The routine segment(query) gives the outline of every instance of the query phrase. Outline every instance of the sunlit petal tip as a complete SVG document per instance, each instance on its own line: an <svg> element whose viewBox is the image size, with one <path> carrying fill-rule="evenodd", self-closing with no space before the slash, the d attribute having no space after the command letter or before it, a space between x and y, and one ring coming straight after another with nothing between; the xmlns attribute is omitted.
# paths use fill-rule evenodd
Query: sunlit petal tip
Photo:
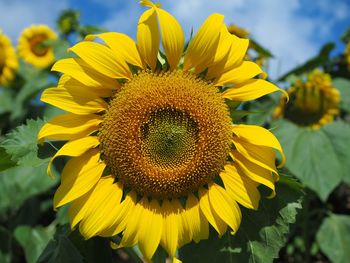
<svg viewBox="0 0 350 263"><path fill-rule="evenodd" d="M86 36L85 36L84 40L87 41L92 41L97 37L99 36L95 34L90 34Z"/></svg>

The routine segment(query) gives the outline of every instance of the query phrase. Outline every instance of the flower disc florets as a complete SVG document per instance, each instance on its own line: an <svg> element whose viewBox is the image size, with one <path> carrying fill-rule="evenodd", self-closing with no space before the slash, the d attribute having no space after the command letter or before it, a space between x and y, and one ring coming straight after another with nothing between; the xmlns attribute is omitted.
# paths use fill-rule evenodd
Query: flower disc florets
<svg viewBox="0 0 350 263"><path fill-rule="evenodd" d="M100 133L100 139L104 159L114 175L127 185L141 194L163 198L168 197L178 197L195 191L215 177L223 166L230 149L231 123L227 106L216 88L190 74L179 71L169 73L157 73L143 72L124 85L121 91L115 95L105 116Z"/></svg>

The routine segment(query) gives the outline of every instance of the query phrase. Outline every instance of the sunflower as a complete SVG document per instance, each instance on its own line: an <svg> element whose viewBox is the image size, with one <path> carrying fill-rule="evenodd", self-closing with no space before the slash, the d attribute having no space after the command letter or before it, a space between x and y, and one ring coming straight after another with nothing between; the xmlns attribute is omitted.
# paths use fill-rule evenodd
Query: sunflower
<svg viewBox="0 0 350 263"><path fill-rule="evenodd" d="M297 80L287 91L290 101L287 105L284 104L286 95L282 95L279 106L275 109L274 114L275 119L284 116L284 117L299 125L317 129L326 124L332 122L339 113L339 109L340 93L332 84L331 76L317 69L307 75L307 81Z"/></svg>
<svg viewBox="0 0 350 263"><path fill-rule="evenodd" d="M12 45L10 39L0 31L0 85L6 85L13 79L15 75L15 71L17 70L18 66L17 58L16 55L15 50Z"/></svg>
<svg viewBox="0 0 350 263"><path fill-rule="evenodd" d="M18 50L19 56L23 58L26 62L38 68L44 68L52 64L55 59L53 49L46 41L53 40L57 38L56 34L52 29L45 25L32 25L24 30L21 34L18 41Z"/></svg>
<svg viewBox="0 0 350 263"><path fill-rule="evenodd" d="M137 31L137 44L128 36L118 33L105 33L90 36L70 49L78 57L60 60L53 66L53 70L63 73L57 87L47 89L42 95L41 100L69 112L50 121L39 131L38 142L45 139L69 141L51 158L48 171L54 159L60 156L72 156L62 171L61 183L54 197L54 208L70 203L69 212L71 228L78 226L81 233L86 239L96 235L105 237L120 236L121 242L112 246L117 248L138 245L146 260L150 261L158 246L163 246L170 256L174 257L177 249L187 243L208 238L210 224L221 237L229 228L231 233L236 233L242 220L239 204L251 209L257 209L260 200L259 185L264 185L271 189L270 198L275 195L275 183L278 177L275 161L275 149L283 154L280 144L268 130L257 126L232 124L227 101L248 101L281 89L266 81L255 77L263 72L255 63L242 60L249 44L247 39L241 39L230 34L223 22L224 17L219 14L210 15L189 43L184 56L184 33L176 19L157 5L145 0L140 3L150 8L140 16ZM163 50L158 49L161 41Z"/></svg>

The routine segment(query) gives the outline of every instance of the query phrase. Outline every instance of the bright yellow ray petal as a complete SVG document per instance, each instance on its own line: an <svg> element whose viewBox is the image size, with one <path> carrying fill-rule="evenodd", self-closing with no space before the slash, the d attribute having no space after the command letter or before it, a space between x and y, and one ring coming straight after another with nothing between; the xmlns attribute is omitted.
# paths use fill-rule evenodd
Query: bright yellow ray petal
<svg viewBox="0 0 350 263"><path fill-rule="evenodd" d="M231 34L229 33L226 25L222 25L220 35L219 44L214 57L213 60L212 64L214 65L218 63L224 59L230 51L231 45L232 43L231 38ZM211 64L209 67L212 66Z"/></svg>
<svg viewBox="0 0 350 263"><path fill-rule="evenodd" d="M183 216L187 222L189 228L190 234L191 232L190 239L194 238L193 239L197 242L198 242L200 234L201 229L200 228L201 224L200 224L199 203L197 198L193 194L189 194L187 198L185 211L183 214Z"/></svg>
<svg viewBox="0 0 350 263"><path fill-rule="evenodd" d="M179 232L182 226L181 217L180 215L181 211L181 205L177 199L170 201L166 199L162 203L163 225L163 230L161 238L161 243L162 245L168 253L170 257L174 257L177 249L179 236Z"/></svg>
<svg viewBox="0 0 350 263"><path fill-rule="evenodd" d="M96 97L90 97L86 94L82 93L81 92L79 96L75 96L66 89L60 88L48 88L43 92L41 97L41 101L52 105L63 110L76 114L81 115L91 114L104 111L108 108L107 103L101 99Z"/></svg>
<svg viewBox="0 0 350 263"><path fill-rule="evenodd" d="M106 228L114 221L113 215L112 217L110 212L115 206L119 206L123 192L121 187L114 183L114 176L105 176L100 178L90 197L91 201L88 203L86 212L81 222L80 221L79 229L82 235L86 238L90 238L94 236L99 232L104 230Z"/></svg>
<svg viewBox="0 0 350 263"><path fill-rule="evenodd" d="M275 181L276 181L272 174L272 172L256 164L245 159L242 155L237 152L231 154L235 161L235 165L240 174L242 173L254 181L262 184L266 186L272 190L272 191L269 197L271 197L271 198L275 196Z"/></svg>
<svg viewBox="0 0 350 263"><path fill-rule="evenodd" d="M277 170L275 164L275 154L272 148L264 146L262 146L251 144L237 137L234 137L233 142L238 152L247 159L252 162L264 168L269 170L277 175Z"/></svg>
<svg viewBox="0 0 350 263"><path fill-rule="evenodd" d="M208 63L208 61L212 61L212 59L215 55L219 42L221 29L223 24L224 16L219 14L211 14L202 25L195 36L190 42L184 60L184 70L186 71L192 68L198 68L203 69Z"/></svg>
<svg viewBox="0 0 350 263"><path fill-rule="evenodd" d="M200 188L199 191L199 198L200 208L206 218L218 233L220 237L226 232L227 228L227 224L213 211L209 201L209 195L208 190L204 188Z"/></svg>
<svg viewBox="0 0 350 263"><path fill-rule="evenodd" d="M276 91L281 91L284 93L286 92L273 84L267 81L260 79L252 79L237 85L236 85L230 88L223 92L222 96L227 99L229 99L235 101L247 101L256 99Z"/></svg>
<svg viewBox="0 0 350 263"><path fill-rule="evenodd" d="M241 65L221 75L218 79L214 81L214 85L217 86L221 86L229 84L238 84L248 80L262 73L263 72L261 68L255 63L250 61L244 61ZM235 88L234 86L233 89Z"/></svg>
<svg viewBox="0 0 350 263"><path fill-rule="evenodd" d="M88 203L90 199L89 199L91 194L93 191L93 189L91 189L91 190L82 196L75 200L70 204L68 212L69 212L69 217L71 228L72 229L74 229L77 224L82 220L86 212Z"/></svg>
<svg viewBox="0 0 350 263"><path fill-rule="evenodd" d="M125 198L122 202L120 206L114 208L111 212L111 214L113 214L115 219L113 223L111 223L109 228L107 228L99 233L99 235L106 237L114 236L118 234L124 230L129 219L129 216L134 209L136 205L136 193L132 191L127 194Z"/></svg>
<svg viewBox="0 0 350 263"><path fill-rule="evenodd" d="M123 236L119 245L119 248L124 247L128 247L133 246L137 244L139 232L139 228L141 224L142 213L144 210L143 206L141 202L138 202L134 207L128 216L128 219L127 219L125 231L123 232Z"/></svg>
<svg viewBox="0 0 350 263"><path fill-rule="evenodd" d="M156 8L156 13L157 11L161 31L162 39L162 44L169 64L171 69L175 69L180 59L184 49L184 34L182 29L180 25L176 19L172 15L165 11L159 8Z"/></svg>
<svg viewBox="0 0 350 263"><path fill-rule="evenodd" d="M57 190L54 197L54 208L61 206L81 196L90 190L98 181L102 175L106 165L102 162L100 162L100 154L98 149L93 149L80 156L74 158L68 161L64 168L62 172L61 179L61 184Z"/></svg>
<svg viewBox="0 0 350 263"><path fill-rule="evenodd" d="M72 140L80 138L85 137L98 129L99 125L102 121L102 116L97 115L93 114L85 115L78 115L70 113L58 116L51 120L42 127L38 135L38 143L43 143L44 139L57 140Z"/></svg>
<svg viewBox="0 0 350 263"><path fill-rule="evenodd" d="M229 40L225 40L230 42L230 46L229 50L223 58L209 68L207 74L208 78L218 78L223 74L231 70L236 67L237 67L241 64L246 53L249 45L249 40L247 39L242 39L237 37L233 35L230 35Z"/></svg>
<svg viewBox="0 0 350 263"><path fill-rule="evenodd" d="M83 41L85 42L80 42L69 49L71 51L72 51L98 72L107 76L111 78L120 78L131 79L131 73L127 64L122 58L115 55L112 50L104 45L98 43L87 41Z"/></svg>
<svg viewBox="0 0 350 263"><path fill-rule="evenodd" d="M114 90L120 87L119 83L114 79L106 76L102 74L97 71L92 67L81 59L79 58L68 58L66 59L62 59L56 62L53 66L51 70L63 73L72 77L80 82L86 86L91 87L97 87L103 90L108 89Z"/></svg>
<svg viewBox="0 0 350 263"><path fill-rule="evenodd" d="M86 36L85 40L89 41L93 40L97 37L101 39L105 42L107 46L109 46L116 56L120 56L124 60L133 65L143 68L142 60L138 51L136 44L133 39L126 35L121 33L113 32L108 32L106 33L98 34L94 35L90 35Z"/></svg>
<svg viewBox="0 0 350 263"><path fill-rule="evenodd" d="M218 185L214 183L209 186L208 194L209 192L209 201L212 209L226 224L230 226L230 227L234 233L238 230L241 220L241 212L239 207L235 200L227 193L225 189Z"/></svg>
<svg viewBox="0 0 350 263"><path fill-rule="evenodd" d="M92 136L88 136L90 137L86 137L71 141L68 142L64 145L62 147L50 160L48 166L47 171L50 176L52 176L51 169L51 165L55 158L59 156L68 156L75 157L80 156L89 150L96 147L98 144L99 146L99 141L98 137Z"/></svg>
<svg viewBox="0 0 350 263"><path fill-rule="evenodd" d="M285 163L285 156L282 148L278 140L277 139L271 132L264 128L259 126L251 125L245 125L241 124L243 125L236 125L232 127L232 129L233 133L243 140L251 144L252 144L269 147L273 148L279 151L282 157L282 159L281 163L279 167L283 166Z"/></svg>
<svg viewBox="0 0 350 263"><path fill-rule="evenodd" d="M159 203L157 199L152 199L150 203L148 203L147 198L143 198L142 201L143 210L142 212L142 216L140 219L140 226L138 238L138 244L142 253L147 261L151 261L151 259L157 248L160 242L161 236L163 229L163 220Z"/></svg>
<svg viewBox="0 0 350 263"><path fill-rule="evenodd" d="M225 165L225 171L220 172L220 176L224 184L226 190L228 194L232 196L235 200L244 206L251 209L257 209L259 205L260 194L257 188L259 185L247 177L243 174L239 174L235 166L231 165Z"/></svg>
<svg viewBox="0 0 350 263"><path fill-rule="evenodd" d="M147 64L149 66L154 70L156 68L157 60L157 56L159 49L160 39L160 35L158 25L157 16L154 8L151 8L143 13L140 18L138 23L137 34L137 40L138 44L137 45L139 52L144 60Z"/></svg>
<svg viewBox="0 0 350 263"><path fill-rule="evenodd" d="M86 86L79 81L75 79L68 75L64 74L65 75L62 75L58 83L57 88L60 88L68 90L68 92L72 94L73 95L79 94L79 92L82 93L88 97L88 96L92 97L95 96L96 98L101 97L109 97L113 94L113 90L109 88L99 87L90 87Z"/></svg>

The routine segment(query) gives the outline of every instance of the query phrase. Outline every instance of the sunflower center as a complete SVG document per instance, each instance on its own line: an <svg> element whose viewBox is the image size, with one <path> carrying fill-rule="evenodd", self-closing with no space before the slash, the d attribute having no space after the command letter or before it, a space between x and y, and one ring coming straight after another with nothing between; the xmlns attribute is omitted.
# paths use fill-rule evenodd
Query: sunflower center
<svg viewBox="0 0 350 263"><path fill-rule="evenodd" d="M30 44L30 48L33 53L37 56L41 57L46 55L49 49L43 42L49 38L44 34L39 34L34 36L29 40Z"/></svg>
<svg viewBox="0 0 350 263"><path fill-rule="evenodd" d="M175 168L192 159L198 138L198 127L188 114L176 110L166 109L152 113L149 120L141 126L141 150L143 155L148 157L150 161L153 165L165 168Z"/></svg>
<svg viewBox="0 0 350 263"><path fill-rule="evenodd" d="M213 86L197 78L191 74L176 71L169 73L158 73L142 72L124 85L122 89L112 99L99 133L102 155L112 174L125 184L140 194L160 198L166 198L184 196L191 192L197 191L199 187L211 181L222 169L230 149L231 129L231 122L228 109L218 90Z"/></svg>

